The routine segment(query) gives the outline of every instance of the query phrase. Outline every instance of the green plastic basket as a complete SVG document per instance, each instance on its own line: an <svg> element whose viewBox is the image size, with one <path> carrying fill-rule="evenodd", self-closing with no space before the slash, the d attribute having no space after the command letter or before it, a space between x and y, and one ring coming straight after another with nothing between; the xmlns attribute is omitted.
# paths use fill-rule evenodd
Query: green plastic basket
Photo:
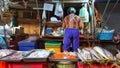
<svg viewBox="0 0 120 68"><path fill-rule="evenodd" d="M46 42L45 43L45 47L60 47L61 46L61 42L53 41L48 41Z"/></svg>

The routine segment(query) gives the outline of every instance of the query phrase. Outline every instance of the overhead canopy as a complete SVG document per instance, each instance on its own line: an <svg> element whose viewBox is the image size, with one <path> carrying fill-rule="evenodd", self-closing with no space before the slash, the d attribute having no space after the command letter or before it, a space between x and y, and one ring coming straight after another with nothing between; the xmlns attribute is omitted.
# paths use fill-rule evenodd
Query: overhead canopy
<svg viewBox="0 0 120 68"><path fill-rule="evenodd" d="M109 1L107 0L95 0L95 2L104 2L102 3ZM110 2L116 2L118 0L110 0ZM120 0L119 1L120 3Z"/></svg>

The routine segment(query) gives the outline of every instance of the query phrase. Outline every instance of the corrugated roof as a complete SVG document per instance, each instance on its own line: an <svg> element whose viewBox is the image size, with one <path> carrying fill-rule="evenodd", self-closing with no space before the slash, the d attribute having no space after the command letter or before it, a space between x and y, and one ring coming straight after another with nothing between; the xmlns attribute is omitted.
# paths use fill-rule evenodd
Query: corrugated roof
<svg viewBox="0 0 120 68"><path fill-rule="evenodd" d="M107 2L109 0L95 0L95 2ZM118 0L110 0L110 2L116 2ZM119 1L120 3L120 0Z"/></svg>

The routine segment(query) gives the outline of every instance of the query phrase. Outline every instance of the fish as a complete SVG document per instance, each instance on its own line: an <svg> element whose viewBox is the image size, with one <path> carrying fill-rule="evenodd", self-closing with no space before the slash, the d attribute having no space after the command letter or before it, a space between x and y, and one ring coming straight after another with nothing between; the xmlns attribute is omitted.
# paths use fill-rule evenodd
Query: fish
<svg viewBox="0 0 120 68"><path fill-rule="evenodd" d="M102 48L98 46L94 46L96 47L93 47L93 49L106 59L109 59L105 54Z"/></svg>

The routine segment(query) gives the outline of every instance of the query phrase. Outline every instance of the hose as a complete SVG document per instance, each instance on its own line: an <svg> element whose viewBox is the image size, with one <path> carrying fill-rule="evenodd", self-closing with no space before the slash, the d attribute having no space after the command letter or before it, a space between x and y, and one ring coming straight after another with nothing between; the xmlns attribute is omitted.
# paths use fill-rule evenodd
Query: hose
<svg viewBox="0 0 120 68"><path fill-rule="evenodd" d="M103 18L108 7L110 2L110 0L108 0L104 10L103 13L102 17L101 18L103 23Z"/></svg>
<svg viewBox="0 0 120 68"><path fill-rule="evenodd" d="M102 32L104 27L107 23L113 11L117 5L119 1L120 0L117 0L109 14L105 22L102 26L102 28L101 32ZM103 19L103 18L102 17L102 19Z"/></svg>
<svg viewBox="0 0 120 68"><path fill-rule="evenodd" d="M108 22L109 18L110 18L113 11L117 5L119 1L120 0L117 0L110 13L106 21L106 24Z"/></svg>

